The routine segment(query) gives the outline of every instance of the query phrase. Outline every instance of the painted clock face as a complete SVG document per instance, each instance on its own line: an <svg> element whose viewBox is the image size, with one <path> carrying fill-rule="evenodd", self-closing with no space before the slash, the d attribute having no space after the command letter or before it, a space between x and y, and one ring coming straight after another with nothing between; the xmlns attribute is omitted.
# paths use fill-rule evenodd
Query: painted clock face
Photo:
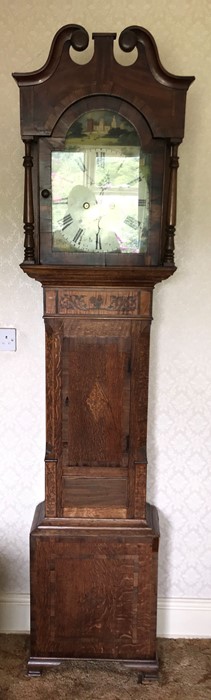
<svg viewBox="0 0 211 700"><path fill-rule="evenodd" d="M146 251L149 214L150 157L142 152L137 133L131 123L114 112L107 110L98 110L86 113L75 122L67 133L64 150L53 151L51 155L52 201L52 220L53 248L58 251L134 253Z"/></svg>

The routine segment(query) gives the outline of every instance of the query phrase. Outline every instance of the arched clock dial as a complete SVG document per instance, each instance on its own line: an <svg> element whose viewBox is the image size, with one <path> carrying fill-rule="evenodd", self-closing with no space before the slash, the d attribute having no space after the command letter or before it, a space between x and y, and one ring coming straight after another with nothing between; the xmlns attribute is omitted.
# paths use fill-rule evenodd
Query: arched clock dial
<svg viewBox="0 0 211 700"><path fill-rule="evenodd" d="M67 251L136 253L146 251L146 233L149 216L149 188L150 158L142 153L136 132L128 122L112 112L100 110L92 116L86 114L69 130L65 143L67 151L52 151L51 158L52 184L52 228L54 249ZM88 131L83 135L83 124Z"/></svg>

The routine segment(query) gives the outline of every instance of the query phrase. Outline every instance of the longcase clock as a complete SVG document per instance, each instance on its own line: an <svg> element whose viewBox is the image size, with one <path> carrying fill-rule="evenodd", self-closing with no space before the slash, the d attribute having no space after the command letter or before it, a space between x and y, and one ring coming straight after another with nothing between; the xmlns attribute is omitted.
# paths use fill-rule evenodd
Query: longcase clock
<svg viewBox="0 0 211 700"><path fill-rule="evenodd" d="M91 60L82 65L74 61L69 50L84 51L88 44L88 34L82 26L68 24L56 33L47 62L41 69L32 73L13 74L20 88L21 133L25 146L24 230L25 234L23 271L43 284L46 339L46 497L35 511L30 540L31 576L31 654L28 666L30 675L38 675L43 667L59 665L62 660L75 658L121 660L125 667L137 669L141 678L157 678L156 634L157 564L159 533L157 509L146 503L146 453L149 347L153 287L157 282L167 279L174 271L174 237L176 221L176 191L179 143L183 140L186 93L194 78L173 76L161 66L155 42L147 30L135 26L125 29L118 38L122 52L137 50L137 57L133 65L125 66L117 62L112 52L116 34L94 34L94 52Z"/></svg>

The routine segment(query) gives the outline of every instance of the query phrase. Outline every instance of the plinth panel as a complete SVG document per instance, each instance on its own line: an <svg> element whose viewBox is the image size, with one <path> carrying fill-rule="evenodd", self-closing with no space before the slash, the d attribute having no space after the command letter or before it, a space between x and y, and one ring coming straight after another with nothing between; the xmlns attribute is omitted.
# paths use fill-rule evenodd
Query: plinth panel
<svg viewBox="0 0 211 700"><path fill-rule="evenodd" d="M110 527L106 532L101 528L81 528L68 527L59 531L49 530L45 533L38 529L31 534L31 589L32 611L32 644L31 653L33 657L117 659L156 659L156 605L158 536L145 527L132 531L126 528L123 534L119 529Z"/></svg>

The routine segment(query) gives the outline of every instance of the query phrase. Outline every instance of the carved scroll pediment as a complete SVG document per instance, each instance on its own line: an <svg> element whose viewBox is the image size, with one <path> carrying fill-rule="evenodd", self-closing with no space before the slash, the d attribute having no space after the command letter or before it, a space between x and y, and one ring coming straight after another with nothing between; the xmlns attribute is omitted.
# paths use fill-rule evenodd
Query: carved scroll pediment
<svg viewBox="0 0 211 700"><path fill-rule="evenodd" d="M89 43L89 35L83 26L71 24L61 28L54 37L46 63L39 69L30 73L12 73L21 90L22 120L22 137L37 135L51 135L52 131L61 115L75 102L89 95L110 95L124 99L127 92L127 98L146 118L154 136L182 139L184 130L184 116L186 92L194 78L175 76L165 70L161 63L155 41L150 32L141 27L133 26L124 29L119 36L120 56L122 51L127 53L137 48L137 59L130 65L123 65L114 58L115 33L93 33L94 52L90 61L82 65L74 61L70 51L71 47L78 52L85 51ZM163 102L164 109L158 109Z"/></svg>

